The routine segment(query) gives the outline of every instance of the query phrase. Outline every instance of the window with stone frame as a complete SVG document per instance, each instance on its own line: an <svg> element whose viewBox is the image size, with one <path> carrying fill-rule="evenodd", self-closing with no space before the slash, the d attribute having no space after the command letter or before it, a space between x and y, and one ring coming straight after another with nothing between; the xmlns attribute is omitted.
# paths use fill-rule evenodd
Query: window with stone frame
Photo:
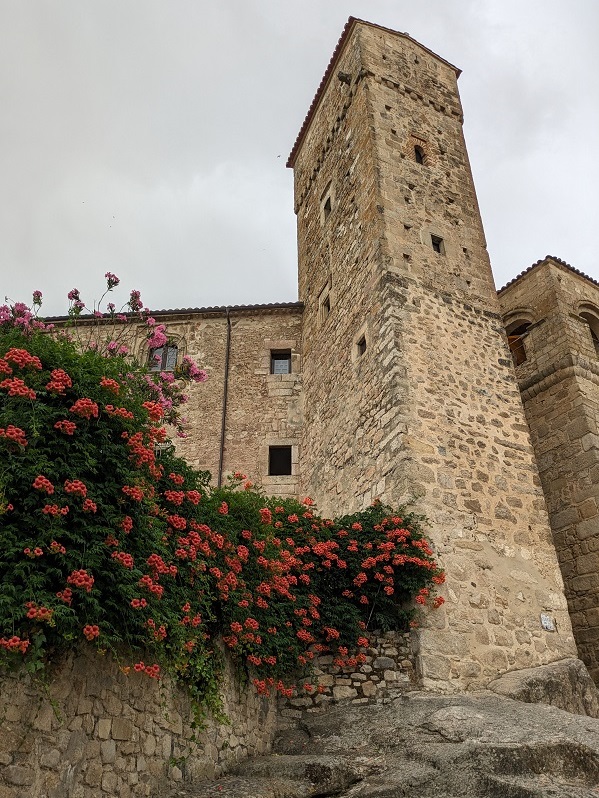
<svg viewBox="0 0 599 798"><path fill-rule="evenodd" d="M596 356L599 357L599 311L596 311L595 308L587 308L583 306L579 314L588 327Z"/></svg>
<svg viewBox="0 0 599 798"><path fill-rule="evenodd" d="M292 447L288 445L284 446L269 446L268 475L273 476L292 475Z"/></svg>
<svg viewBox="0 0 599 798"><path fill-rule="evenodd" d="M531 325L530 321L517 320L508 325L506 331L508 339L508 343L514 364L516 366L520 365L527 360L527 352L525 346L525 339L527 331Z"/></svg>
<svg viewBox="0 0 599 798"><path fill-rule="evenodd" d="M149 356L149 363L148 367L151 372L171 372L176 369L178 357L178 348L176 344L164 344L166 345L151 350Z"/></svg>
<svg viewBox="0 0 599 798"><path fill-rule="evenodd" d="M270 365L270 374L290 374L292 371L292 367L291 350L271 350Z"/></svg>

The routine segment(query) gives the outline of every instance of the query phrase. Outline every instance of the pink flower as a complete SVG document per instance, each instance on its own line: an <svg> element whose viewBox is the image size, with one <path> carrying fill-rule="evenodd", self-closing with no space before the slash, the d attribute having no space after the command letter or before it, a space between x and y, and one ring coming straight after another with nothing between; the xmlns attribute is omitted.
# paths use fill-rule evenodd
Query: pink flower
<svg viewBox="0 0 599 798"><path fill-rule="evenodd" d="M147 344L150 349L157 349L164 346L167 342L167 337L164 332L166 326L162 325L156 325L153 330L151 335L148 337Z"/></svg>
<svg viewBox="0 0 599 798"><path fill-rule="evenodd" d="M138 312L143 306L140 296L140 292L137 290L132 290L130 293L130 298L127 304L133 312Z"/></svg>
<svg viewBox="0 0 599 798"><path fill-rule="evenodd" d="M78 289L74 288L67 295L69 300L74 301L79 300L80 298L80 293Z"/></svg>
<svg viewBox="0 0 599 798"><path fill-rule="evenodd" d="M121 280L117 276L110 272L106 272L105 277L107 280L107 286L109 291L114 287L118 286Z"/></svg>

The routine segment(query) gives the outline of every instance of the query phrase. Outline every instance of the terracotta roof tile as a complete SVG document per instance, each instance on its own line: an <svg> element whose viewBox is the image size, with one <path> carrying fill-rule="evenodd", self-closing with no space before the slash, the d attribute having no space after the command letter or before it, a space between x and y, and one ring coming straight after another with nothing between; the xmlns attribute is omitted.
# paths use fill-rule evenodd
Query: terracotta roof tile
<svg viewBox="0 0 599 798"><path fill-rule="evenodd" d="M542 264L549 260L554 262L594 284L599 286L599 281L598 281L581 271L575 268L560 258L550 255L546 255L545 257L539 260L530 266L515 277L498 290L497 293L499 294L514 284L527 274Z"/></svg>

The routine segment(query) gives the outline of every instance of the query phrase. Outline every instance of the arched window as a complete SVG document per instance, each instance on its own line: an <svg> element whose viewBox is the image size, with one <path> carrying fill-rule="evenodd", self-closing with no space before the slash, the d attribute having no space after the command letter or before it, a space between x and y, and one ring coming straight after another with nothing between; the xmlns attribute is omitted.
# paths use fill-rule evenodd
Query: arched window
<svg viewBox="0 0 599 798"><path fill-rule="evenodd" d="M593 307L582 306L579 312L580 316L588 326L595 351L596 356L599 357L599 310L597 310Z"/></svg>
<svg viewBox="0 0 599 798"><path fill-rule="evenodd" d="M417 144L414 148L414 155L416 163L421 164L425 164L425 154L423 149Z"/></svg>
<svg viewBox="0 0 599 798"><path fill-rule="evenodd" d="M524 339L528 330L531 325L531 321L526 321L522 319L518 319L509 324L506 330L509 346L515 366L522 364L527 360L527 354L524 342Z"/></svg>

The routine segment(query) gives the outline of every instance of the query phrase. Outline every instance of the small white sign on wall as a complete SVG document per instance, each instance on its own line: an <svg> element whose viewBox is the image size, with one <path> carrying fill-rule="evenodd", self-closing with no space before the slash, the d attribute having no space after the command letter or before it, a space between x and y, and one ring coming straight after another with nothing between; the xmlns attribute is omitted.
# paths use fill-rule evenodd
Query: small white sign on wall
<svg viewBox="0 0 599 798"><path fill-rule="evenodd" d="M553 618L549 615L541 613L540 618L542 628L547 631L553 632L556 630L555 626L555 622Z"/></svg>

